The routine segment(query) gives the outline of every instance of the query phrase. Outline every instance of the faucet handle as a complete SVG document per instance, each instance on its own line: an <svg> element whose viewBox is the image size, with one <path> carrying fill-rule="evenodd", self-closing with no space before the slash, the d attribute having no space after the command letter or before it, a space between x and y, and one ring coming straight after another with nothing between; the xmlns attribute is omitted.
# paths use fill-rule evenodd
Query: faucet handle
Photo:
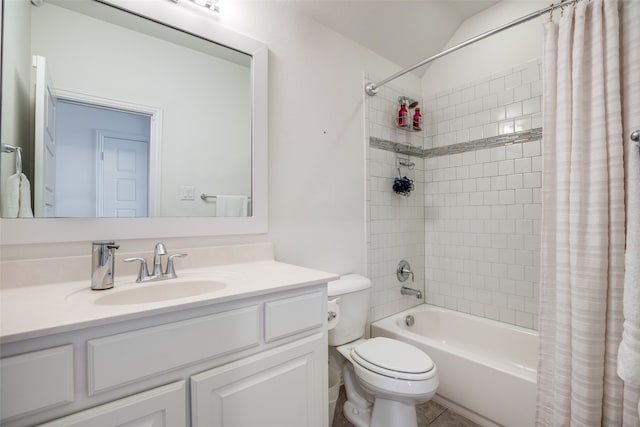
<svg viewBox="0 0 640 427"><path fill-rule="evenodd" d="M413 283L414 280L414 274L412 271L408 261L404 260L401 260L398 265L397 270L396 272L397 278L400 282L405 282L408 278L410 275Z"/></svg>
<svg viewBox="0 0 640 427"><path fill-rule="evenodd" d="M127 258L122 261L126 262L130 262L139 261L140 263L140 267L138 275L136 282L139 283L145 281L149 276L146 259L138 257L133 257L135 258Z"/></svg>
<svg viewBox="0 0 640 427"><path fill-rule="evenodd" d="M174 264L173 259L176 257L185 257L189 255L185 253L176 253L178 254L173 254L168 257L167 265L166 270L164 274L164 277L169 278L175 278L178 276L175 272Z"/></svg>

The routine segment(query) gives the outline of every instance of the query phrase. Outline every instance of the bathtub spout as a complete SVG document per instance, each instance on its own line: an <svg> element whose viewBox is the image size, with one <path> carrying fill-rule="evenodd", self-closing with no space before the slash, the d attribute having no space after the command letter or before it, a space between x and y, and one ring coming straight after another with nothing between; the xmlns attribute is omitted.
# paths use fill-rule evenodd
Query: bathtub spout
<svg viewBox="0 0 640 427"><path fill-rule="evenodd" d="M414 296L418 299L422 299L422 291L404 286L401 289L401 294L404 295Z"/></svg>

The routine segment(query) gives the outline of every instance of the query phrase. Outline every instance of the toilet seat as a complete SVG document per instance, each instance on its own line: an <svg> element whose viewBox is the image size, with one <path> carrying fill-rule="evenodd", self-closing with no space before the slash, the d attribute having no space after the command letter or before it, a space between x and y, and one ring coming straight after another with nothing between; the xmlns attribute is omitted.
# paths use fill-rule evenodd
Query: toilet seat
<svg viewBox="0 0 640 427"><path fill-rule="evenodd" d="M368 370L390 378L412 381L423 381L432 378L435 374L434 364L428 355L411 345L400 341L382 337L377 337L365 341L351 349L351 357L353 362Z"/></svg>

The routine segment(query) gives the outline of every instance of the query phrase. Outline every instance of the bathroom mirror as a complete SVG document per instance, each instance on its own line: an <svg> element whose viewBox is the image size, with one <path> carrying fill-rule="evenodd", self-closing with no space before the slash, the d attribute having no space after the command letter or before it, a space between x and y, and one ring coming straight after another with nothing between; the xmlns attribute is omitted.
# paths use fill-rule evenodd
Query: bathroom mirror
<svg viewBox="0 0 640 427"><path fill-rule="evenodd" d="M2 143L23 147L23 169L31 181L36 219L2 219L2 243L21 243L96 239L103 232L106 238L162 237L266 232L267 216L267 49L263 44L218 25L213 13L190 2L118 0L46 0L39 7L22 0L3 0L3 20ZM31 102L35 102L38 122L37 98L32 101L31 82L37 82L40 72L43 76L44 108L40 143L31 116ZM47 134L56 134L54 143L58 155L53 167L47 166ZM2 177L14 173L14 153L2 153ZM55 209L47 209L47 191L54 187ZM120 201L138 201L141 207L106 206ZM220 198L231 200L224 210L218 207ZM50 174L55 174L54 185L49 185ZM56 108L46 108L57 98ZM105 117L92 118L94 112ZM119 127L126 121L129 128Z"/></svg>

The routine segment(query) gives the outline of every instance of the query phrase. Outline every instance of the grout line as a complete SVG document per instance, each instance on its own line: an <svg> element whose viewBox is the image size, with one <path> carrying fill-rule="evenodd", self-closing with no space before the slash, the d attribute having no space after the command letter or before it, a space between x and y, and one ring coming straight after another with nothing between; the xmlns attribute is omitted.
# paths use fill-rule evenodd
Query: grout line
<svg viewBox="0 0 640 427"><path fill-rule="evenodd" d="M445 409L434 419L428 424L426 425L429 426L435 423L435 422L449 409L445 407Z"/></svg>

